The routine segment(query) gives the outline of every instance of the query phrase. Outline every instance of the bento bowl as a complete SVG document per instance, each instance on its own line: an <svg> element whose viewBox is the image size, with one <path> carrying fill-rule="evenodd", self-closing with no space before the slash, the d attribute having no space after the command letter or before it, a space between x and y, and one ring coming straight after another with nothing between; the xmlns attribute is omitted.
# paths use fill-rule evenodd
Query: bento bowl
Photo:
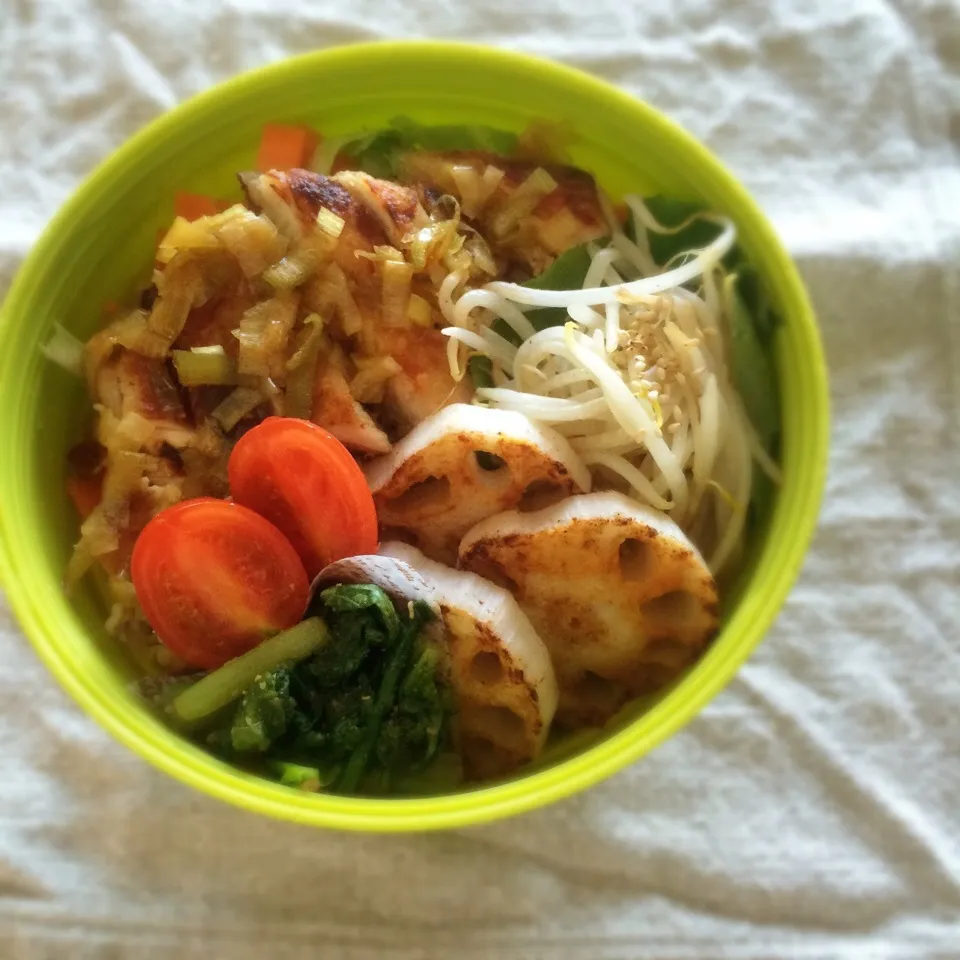
<svg viewBox="0 0 960 960"><path fill-rule="evenodd" d="M171 110L135 135L92 173L53 219L15 277L0 317L0 580L24 631L49 669L80 706L134 752L185 784L257 813L319 827L366 831L408 831L467 826L537 808L590 786L629 765L682 728L722 689L768 630L798 573L816 521L824 481L828 442L828 403L825 369L815 319L797 270L761 210L739 182L708 149L652 107L585 73L518 53L448 42L387 42L341 47L301 56L239 76ZM424 123L482 124L518 132L533 120L559 121L575 133L569 149L573 162L593 172L611 195L653 191L701 200L735 220L743 249L759 271L782 321L772 344L780 392L782 484L738 582L727 595L721 632L706 654L676 685L656 700L632 705L601 731L584 732L551 746L540 763L504 781L422 798L359 798L301 792L233 768L168 728L135 694L133 662L103 628L104 608L91 587L66 597L62 577L78 526L64 492L65 454L90 426L90 405L82 382L45 360L40 351L56 320L82 339L101 325L103 304L127 298L149 275L156 233L171 221L174 195L180 189L223 197L238 196L234 173L252 168L262 126L269 121L309 124L329 138L382 127L399 115Z"/></svg>

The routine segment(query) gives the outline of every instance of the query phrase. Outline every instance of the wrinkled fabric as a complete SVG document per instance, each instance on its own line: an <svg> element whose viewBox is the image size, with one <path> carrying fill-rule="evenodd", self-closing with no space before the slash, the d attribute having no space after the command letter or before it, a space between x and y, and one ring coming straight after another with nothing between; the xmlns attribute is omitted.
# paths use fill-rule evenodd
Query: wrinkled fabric
<svg viewBox="0 0 960 960"><path fill-rule="evenodd" d="M545 55L598 73L674 116L720 155L759 199L799 264L819 314L830 371L834 423L828 487L821 522L802 576L769 636L730 686L688 728L641 762L585 794L516 820L440 835L383 838L326 833L262 819L208 799L167 778L114 742L72 703L40 665L5 605L0 612L0 956L18 960L342 958L656 958L660 960L909 960L960 957L960 439L960 163L960 11L953 0L654 0L636 5L617 0L474 0L468 3L387 0L65 1L1 0L0 37L0 293L51 215L94 165L144 123L192 94L244 69L316 48L379 37L465 38Z"/></svg>

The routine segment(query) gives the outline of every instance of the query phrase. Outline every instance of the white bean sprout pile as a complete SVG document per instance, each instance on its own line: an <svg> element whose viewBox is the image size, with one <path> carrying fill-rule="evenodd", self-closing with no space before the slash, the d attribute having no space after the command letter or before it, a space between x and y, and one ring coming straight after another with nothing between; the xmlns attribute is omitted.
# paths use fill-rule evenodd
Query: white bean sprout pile
<svg viewBox="0 0 960 960"><path fill-rule="evenodd" d="M637 241L630 240L610 214L611 240L609 246L590 245L591 262L581 289L554 291L496 281L453 298L463 278L450 273L441 290L441 307L447 320L451 371L458 380L464 375L464 352L485 356L491 360L494 386L477 389L476 402L519 412L562 433L593 472L597 484L622 489L641 502L669 514L702 550L715 576L740 554L755 461L776 481L780 472L760 443L746 415L726 363L731 307L722 260L736 242L735 226L725 218L709 215L721 231L709 245L675 258L662 269L653 261L648 240L649 233L675 233L687 224L668 229L657 222L638 196L625 198L636 224ZM566 309L566 323L537 331L526 314L543 306ZM519 347L492 328L499 319L523 340Z"/></svg>

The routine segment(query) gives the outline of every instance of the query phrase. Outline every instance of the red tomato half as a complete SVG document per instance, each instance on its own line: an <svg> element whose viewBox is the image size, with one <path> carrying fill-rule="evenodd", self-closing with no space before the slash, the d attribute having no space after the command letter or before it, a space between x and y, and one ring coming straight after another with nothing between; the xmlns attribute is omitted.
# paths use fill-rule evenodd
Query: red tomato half
<svg viewBox="0 0 960 960"><path fill-rule="evenodd" d="M347 449L327 431L310 422L293 418L270 417L244 435L235 446L227 466L232 498L266 518L287 536L298 552L311 579L327 564L347 556L375 553L378 545L377 520L373 499L363 473Z"/></svg>
<svg viewBox="0 0 960 960"><path fill-rule="evenodd" d="M132 551L131 574L136 593L148 622L171 651L195 667L213 669L256 646L268 635L298 623L308 603L309 587L306 574L294 548L279 530L261 516L237 504L212 498L198 498L175 505L156 515L141 532Z"/></svg>

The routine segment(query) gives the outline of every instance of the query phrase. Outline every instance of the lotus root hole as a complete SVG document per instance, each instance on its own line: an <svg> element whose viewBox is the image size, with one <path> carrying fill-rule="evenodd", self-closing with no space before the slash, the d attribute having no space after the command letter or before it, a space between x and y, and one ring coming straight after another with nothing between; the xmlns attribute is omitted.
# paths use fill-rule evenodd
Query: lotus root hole
<svg viewBox="0 0 960 960"><path fill-rule="evenodd" d="M644 659L646 663L676 669L685 666L690 659L691 652L686 646L673 640L662 638L650 643L644 650Z"/></svg>
<svg viewBox="0 0 960 960"><path fill-rule="evenodd" d="M522 747L525 737L525 725L523 719L511 709L505 706L479 705L470 710L469 725L477 735L488 739L493 743L508 747Z"/></svg>
<svg viewBox="0 0 960 960"><path fill-rule="evenodd" d="M503 669L501 661L498 655L491 651L481 651L475 655L471 661L470 670L472 678L478 682L486 684L499 682L503 675Z"/></svg>
<svg viewBox="0 0 960 960"><path fill-rule="evenodd" d="M517 509L521 512L531 512L547 508L558 503L567 496L567 491L562 487L554 482L543 480L537 480L529 484L525 489L517 505Z"/></svg>
<svg viewBox="0 0 960 960"><path fill-rule="evenodd" d="M651 625L664 625L674 623L685 623L695 618L699 609L699 604L696 598L686 590L675 590L642 604L641 611L645 620L649 621Z"/></svg>
<svg viewBox="0 0 960 960"><path fill-rule="evenodd" d="M511 592L518 591L518 585L514 579L509 576L504 568L498 561L485 557L470 558L469 565L470 570L494 584Z"/></svg>
<svg viewBox="0 0 960 960"><path fill-rule="evenodd" d="M619 686L614 682L588 669L577 682L576 690L580 698L589 703L596 706L604 706L609 703L618 701L619 695Z"/></svg>
<svg viewBox="0 0 960 960"><path fill-rule="evenodd" d="M654 550L650 542L634 538L626 538L621 543L619 549L619 566L622 579L628 581L637 581L645 579L649 575L655 564Z"/></svg>
<svg viewBox="0 0 960 960"><path fill-rule="evenodd" d="M390 511L415 511L427 507L440 508L444 507L449 503L452 493L449 478L432 476L417 482L410 486L406 491L390 501Z"/></svg>
<svg viewBox="0 0 960 960"><path fill-rule="evenodd" d="M461 747L469 778L478 779L497 775L502 767L503 757L498 747L487 738L473 734L464 734L461 739Z"/></svg>
<svg viewBox="0 0 960 960"><path fill-rule="evenodd" d="M486 451L475 451L475 457L477 465L481 470L489 472L497 472L506 468L506 461L501 457L496 454Z"/></svg>

